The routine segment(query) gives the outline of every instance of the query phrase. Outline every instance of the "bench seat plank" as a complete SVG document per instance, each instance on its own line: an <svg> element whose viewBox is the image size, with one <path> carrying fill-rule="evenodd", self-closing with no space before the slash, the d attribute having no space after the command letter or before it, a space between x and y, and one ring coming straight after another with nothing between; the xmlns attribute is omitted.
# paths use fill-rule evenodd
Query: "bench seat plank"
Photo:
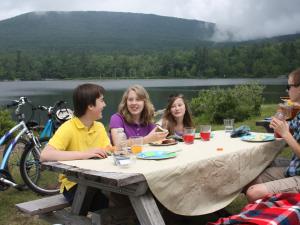
<svg viewBox="0 0 300 225"><path fill-rule="evenodd" d="M67 201L62 194L57 194L59 195L56 195L39 199L22 203L16 204L16 206L19 210L23 212L31 215L35 215L47 213L57 210L59 210L67 207L71 205Z"/></svg>

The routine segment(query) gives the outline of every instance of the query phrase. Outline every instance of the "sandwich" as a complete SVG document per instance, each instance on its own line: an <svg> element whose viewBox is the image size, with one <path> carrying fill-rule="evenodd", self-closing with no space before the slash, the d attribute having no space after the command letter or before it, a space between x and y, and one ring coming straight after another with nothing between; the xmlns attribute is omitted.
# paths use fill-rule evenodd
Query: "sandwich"
<svg viewBox="0 0 300 225"><path fill-rule="evenodd" d="M157 123L156 128L156 132L168 132L168 130L163 128L159 125Z"/></svg>

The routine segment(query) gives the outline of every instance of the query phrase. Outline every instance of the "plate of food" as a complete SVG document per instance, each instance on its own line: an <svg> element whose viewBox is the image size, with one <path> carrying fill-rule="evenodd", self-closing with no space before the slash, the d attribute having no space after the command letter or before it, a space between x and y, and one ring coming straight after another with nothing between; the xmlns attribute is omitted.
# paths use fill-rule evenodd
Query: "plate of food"
<svg viewBox="0 0 300 225"><path fill-rule="evenodd" d="M157 146L167 146L174 145L178 144L178 140L177 142L176 140L172 138L169 138L161 141L148 143L150 144L148 145Z"/></svg>
<svg viewBox="0 0 300 225"><path fill-rule="evenodd" d="M137 158L140 159L152 160L156 160L167 159L176 157L176 153L175 152L171 152L165 151L153 150L155 151L140 152L142 153L137 154Z"/></svg>
<svg viewBox="0 0 300 225"><path fill-rule="evenodd" d="M275 139L274 134L255 133L250 133L252 134L241 137L241 140L249 142L265 142L274 141Z"/></svg>

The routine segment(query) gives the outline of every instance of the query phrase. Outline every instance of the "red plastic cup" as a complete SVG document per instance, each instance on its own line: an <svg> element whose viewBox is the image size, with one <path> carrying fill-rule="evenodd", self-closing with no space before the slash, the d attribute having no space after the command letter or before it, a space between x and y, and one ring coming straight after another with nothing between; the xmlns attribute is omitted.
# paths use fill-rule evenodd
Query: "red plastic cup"
<svg viewBox="0 0 300 225"><path fill-rule="evenodd" d="M276 132L274 132L274 137L277 138L282 138L280 134Z"/></svg>
<svg viewBox="0 0 300 225"><path fill-rule="evenodd" d="M194 142L194 135L188 134L184 134L183 137L184 142L187 144L193 144Z"/></svg>
<svg viewBox="0 0 300 225"><path fill-rule="evenodd" d="M210 132L200 132L200 136L203 141L209 141L210 139Z"/></svg>
<svg viewBox="0 0 300 225"><path fill-rule="evenodd" d="M200 136L203 141L209 141L210 139L211 129L211 125L200 125Z"/></svg>
<svg viewBox="0 0 300 225"><path fill-rule="evenodd" d="M195 128L189 127L185 127L184 130L183 137L184 143L188 144L192 144L194 143L195 133Z"/></svg>

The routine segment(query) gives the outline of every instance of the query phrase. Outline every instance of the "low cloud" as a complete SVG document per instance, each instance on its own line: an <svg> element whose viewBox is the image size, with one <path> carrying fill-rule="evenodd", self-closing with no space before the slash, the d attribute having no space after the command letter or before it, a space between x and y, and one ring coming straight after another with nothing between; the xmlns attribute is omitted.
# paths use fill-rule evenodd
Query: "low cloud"
<svg viewBox="0 0 300 225"><path fill-rule="evenodd" d="M24 13L32 11L85 11L89 10L96 11L115 11L122 12L149 13L153 14L199 20L216 23L217 31L213 38L217 41L234 40L244 40L296 33L300 33L300 4L299 0L235 0L184 0L157 0L153 2L146 0L87 0L83 1L79 0L72 0L71 4L69 0L25 0L7 0L0 2L0 20L15 16Z"/></svg>

